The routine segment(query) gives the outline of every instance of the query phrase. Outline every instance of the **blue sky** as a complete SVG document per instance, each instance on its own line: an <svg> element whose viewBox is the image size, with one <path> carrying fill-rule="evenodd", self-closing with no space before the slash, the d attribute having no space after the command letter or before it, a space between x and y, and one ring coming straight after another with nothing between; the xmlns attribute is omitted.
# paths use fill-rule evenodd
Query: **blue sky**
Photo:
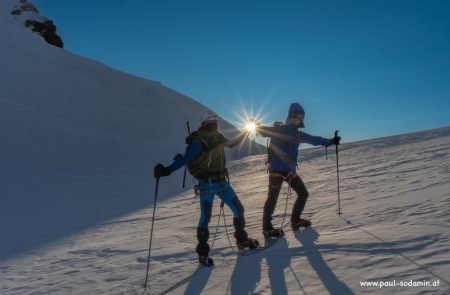
<svg viewBox="0 0 450 295"><path fill-rule="evenodd" d="M233 123L237 123L239 115L245 111L264 114L263 123L284 120L290 103L299 102L306 108L305 132L330 138L338 128L346 142L450 125L450 1L424 1L402 0L390 1L222 1L82 0L32 0L42 14L54 20L65 43L65 50L97 60L129 73L160 82L203 103Z"/></svg>

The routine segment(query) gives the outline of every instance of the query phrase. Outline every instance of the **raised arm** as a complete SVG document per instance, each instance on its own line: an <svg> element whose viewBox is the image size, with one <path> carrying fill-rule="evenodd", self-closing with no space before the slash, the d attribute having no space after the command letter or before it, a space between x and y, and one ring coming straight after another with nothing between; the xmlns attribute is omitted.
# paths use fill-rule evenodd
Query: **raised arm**
<svg viewBox="0 0 450 295"><path fill-rule="evenodd" d="M222 145L225 147L229 147L229 148L233 147L237 144L242 140L243 140L248 133L249 132L243 131L245 132L242 132L231 139L229 140L224 137L223 136L223 141Z"/></svg>
<svg viewBox="0 0 450 295"><path fill-rule="evenodd" d="M303 132L300 131L301 139L302 142L310 144L316 146L328 146L332 144L333 144L332 140L318 136L314 136L307 133Z"/></svg>
<svg viewBox="0 0 450 295"><path fill-rule="evenodd" d="M257 126L256 130L256 134L262 137L273 137L278 133L275 131L275 127L261 126Z"/></svg>
<svg viewBox="0 0 450 295"><path fill-rule="evenodd" d="M277 126L272 127L264 126L257 126L256 130L256 134L263 137L276 138L281 139L287 141L292 141L296 139L288 135L286 135L282 128L283 127Z"/></svg>

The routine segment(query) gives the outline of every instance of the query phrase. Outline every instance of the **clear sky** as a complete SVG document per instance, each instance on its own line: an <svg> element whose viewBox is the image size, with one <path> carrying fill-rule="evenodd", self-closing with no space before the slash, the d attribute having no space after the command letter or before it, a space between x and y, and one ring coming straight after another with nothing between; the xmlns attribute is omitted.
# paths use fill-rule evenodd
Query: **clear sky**
<svg viewBox="0 0 450 295"><path fill-rule="evenodd" d="M269 124L276 120L284 121L290 102L300 102L306 110L305 132L330 138L338 128L345 142L450 125L450 1L429 0L341 1L258 1L134 0L31 0L43 15L55 21L68 51L100 61L113 67L138 76L159 81L165 85L193 98L214 110L232 123L237 123L239 115L245 111L261 114L263 123Z"/></svg>

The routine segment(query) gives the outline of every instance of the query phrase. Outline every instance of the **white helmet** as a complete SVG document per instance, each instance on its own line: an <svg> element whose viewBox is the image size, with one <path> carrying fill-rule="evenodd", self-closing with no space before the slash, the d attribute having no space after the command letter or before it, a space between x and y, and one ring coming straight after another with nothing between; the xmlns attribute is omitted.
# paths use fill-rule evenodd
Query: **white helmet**
<svg viewBox="0 0 450 295"><path fill-rule="evenodd" d="M217 115L213 113L209 112L203 116L201 120L201 126L203 127L211 123L215 123L217 124L219 119Z"/></svg>

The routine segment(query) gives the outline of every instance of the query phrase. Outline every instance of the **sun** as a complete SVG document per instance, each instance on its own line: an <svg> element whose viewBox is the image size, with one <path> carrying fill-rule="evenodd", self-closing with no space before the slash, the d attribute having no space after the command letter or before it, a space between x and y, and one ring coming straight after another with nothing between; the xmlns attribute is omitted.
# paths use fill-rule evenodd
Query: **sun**
<svg viewBox="0 0 450 295"><path fill-rule="evenodd" d="M246 127L245 127L248 132L253 133L256 131L256 126L255 122L251 121L249 121L248 123L247 121Z"/></svg>
<svg viewBox="0 0 450 295"><path fill-rule="evenodd" d="M270 114L270 111L264 111L265 107L264 107L267 103L267 99L262 101L262 105L256 113L253 111L253 106L249 109L245 107L242 101L240 102L241 106L233 111L236 118L238 128L237 128L240 132L245 133L248 139L250 139L248 147L250 152L252 144L258 142L259 130L260 125L264 125L263 122L267 119ZM244 141L240 142L243 143Z"/></svg>

